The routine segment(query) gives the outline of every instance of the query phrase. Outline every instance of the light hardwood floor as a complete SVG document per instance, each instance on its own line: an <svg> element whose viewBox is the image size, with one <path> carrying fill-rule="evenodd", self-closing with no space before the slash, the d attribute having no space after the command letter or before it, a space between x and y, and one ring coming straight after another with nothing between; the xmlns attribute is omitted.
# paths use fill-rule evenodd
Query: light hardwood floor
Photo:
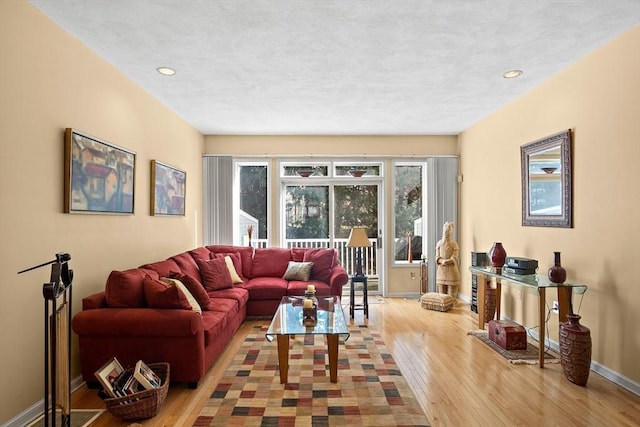
<svg viewBox="0 0 640 427"><path fill-rule="evenodd" d="M586 387L576 386L565 379L560 364L547 364L543 370L536 365L512 365L479 340L466 334L477 327L477 316L461 300L451 311L444 313L422 309L417 299L387 298L384 304L370 304L368 325L382 333L386 344L422 406L432 426L640 426L640 398L592 371ZM256 321L246 321L219 361L209 371L196 390L189 389L183 384L172 384L166 401L159 414L153 418L139 423L146 427L167 426L191 426L234 353ZM72 408L105 408L95 391L83 386L72 395ZM99 427L132 425L114 418L107 411L92 426ZM366 323L361 312L356 312L355 323Z"/></svg>

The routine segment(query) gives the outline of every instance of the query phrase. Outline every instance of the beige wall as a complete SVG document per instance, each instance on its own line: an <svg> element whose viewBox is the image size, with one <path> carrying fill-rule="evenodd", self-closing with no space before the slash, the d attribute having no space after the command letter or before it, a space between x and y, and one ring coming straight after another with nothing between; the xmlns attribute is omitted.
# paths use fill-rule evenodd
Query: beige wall
<svg viewBox="0 0 640 427"><path fill-rule="evenodd" d="M50 279L48 267L17 276L17 270L52 259L56 251L70 252L74 271L74 312L79 310L81 297L103 289L107 273L163 258L201 244L201 153L257 156L278 154L372 156L458 154L457 137L208 137L204 137L23 0L0 0L0 181L3 187L0 209L0 421L5 422L42 399L43 307L42 284ZM640 382L635 356L640 349L638 293L634 267L640 262L640 232L637 219L640 211L640 146L637 139L640 134L640 29L636 28L460 135L462 173L460 235L464 294L470 295L469 251L487 251L493 241L502 240L509 254L539 258L543 272L551 265L553 250L560 250L570 278L590 284L579 312L595 337L593 360L636 382ZM123 216L63 214L63 128L72 127L137 152L135 215ZM519 145L569 127L575 131L574 158L574 229L521 227L520 222L520 180ZM149 217L149 160L163 161L187 171L187 215L183 218ZM530 326L535 323L535 297L506 292L505 314ZM408 280L410 269L390 268L387 278L397 292L413 292L418 285ZM551 321L552 337L557 337L557 325Z"/></svg>
<svg viewBox="0 0 640 427"><path fill-rule="evenodd" d="M303 157L312 155L320 157L329 156L340 156L356 159L366 156L373 158L393 158L399 156L414 156L423 158L429 155L457 155L457 136L208 136L205 139L205 152L209 154L277 157L279 155L286 159L296 155ZM398 295L417 294L419 287L419 263L415 262L413 267L405 266L398 267L388 260L385 267L388 295ZM280 226L278 219L279 208L275 202L272 206L271 225L271 244L278 245ZM385 189L386 199L386 230L392 230L392 224L391 181L387 180ZM271 163L271 179L274 184L278 182L277 163L274 159ZM272 184L272 200L279 200L279 188ZM390 239L386 238L386 253L393 253ZM385 169L390 170L392 161L386 160ZM410 277L414 272L414 279Z"/></svg>
<svg viewBox="0 0 640 427"><path fill-rule="evenodd" d="M203 137L164 106L22 0L0 1L0 180L2 187L0 214L0 425L43 398L43 308L42 285L49 280L49 266L17 276L21 269L53 259L55 252L68 251L72 257L70 265L75 273L73 288L74 312L78 311L82 297L104 289L105 280L112 269L124 269L166 257L201 244L201 189ZM72 127L136 152L135 215L123 216L63 214L63 132L65 127ZM187 171L186 217L166 218L149 216L149 166L151 158L160 160ZM73 376L79 375L79 367L74 362ZM72 355L77 360L77 346Z"/></svg>
<svg viewBox="0 0 640 427"><path fill-rule="evenodd" d="M640 325L639 294L637 268L640 264L640 143L640 27L636 27L604 47L589 55L527 94L469 129L460 136L461 168L464 178L461 189L461 253L463 277L462 293L470 295L471 280L468 271L471 251L488 251L494 241L502 241L508 255L539 259L541 273L546 273L553 261L553 251L560 251L569 279L588 284L589 289L579 307L580 297L574 301L584 324L591 329L593 340L593 360L637 383L640 383L640 371L637 356L640 352L640 335L636 329ZM573 129L574 228L568 229L521 226L520 145L566 129ZM536 325L536 294L521 295L513 290L503 297L504 314L529 326ZM553 314L549 325L552 338L557 341L558 319ZM547 303L551 305L555 292L547 292Z"/></svg>

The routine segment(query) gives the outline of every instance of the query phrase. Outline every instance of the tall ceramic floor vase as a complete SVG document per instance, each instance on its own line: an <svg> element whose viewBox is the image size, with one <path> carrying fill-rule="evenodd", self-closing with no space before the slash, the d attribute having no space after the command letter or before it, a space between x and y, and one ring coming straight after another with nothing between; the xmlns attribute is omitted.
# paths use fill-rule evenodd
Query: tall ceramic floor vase
<svg viewBox="0 0 640 427"><path fill-rule="evenodd" d="M485 323L487 323L495 317L496 309L496 289L492 287L488 282L485 291L485 308L484 312L485 316Z"/></svg>
<svg viewBox="0 0 640 427"><path fill-rule="evenodd" d="M502 268L505 263L506 257L506 252L501 242L495 242L491 248L489 254L489 258L492 266L498 268Z"/></svg>
<svg viewBox="0 0 640 427"><path fill-rule="evenodd" d="M561 362L565 376L569 381L582 386L586 385L589 376L590 370L592 343L589 329L579 323L581 316L574 314L567 314L568 322L564 322L560 324L560 333L559 335Z"/></svg>

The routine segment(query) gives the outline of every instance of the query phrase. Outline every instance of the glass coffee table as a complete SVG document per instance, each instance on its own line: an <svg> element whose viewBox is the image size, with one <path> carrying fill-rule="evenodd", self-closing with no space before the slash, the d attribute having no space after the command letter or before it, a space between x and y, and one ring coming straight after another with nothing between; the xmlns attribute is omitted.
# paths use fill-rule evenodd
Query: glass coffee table
<svg viewBox="0 0 640 427"><path fill-rule="evenodd" d="M291 336L300 335L325 335L329 359L330 381L336 384L337 380L338 350L339 337L344 336L345 342L349 336L346 321L341 304L340 297L334 296L317 297L318 301L317 319L314 325L304 325L303 320L303 303L304 297L287 296L282 299L266 334L266 339L271 343L275 336L277 340L280 378L280 384L288 382L288 371L289 341Z"/></svg>

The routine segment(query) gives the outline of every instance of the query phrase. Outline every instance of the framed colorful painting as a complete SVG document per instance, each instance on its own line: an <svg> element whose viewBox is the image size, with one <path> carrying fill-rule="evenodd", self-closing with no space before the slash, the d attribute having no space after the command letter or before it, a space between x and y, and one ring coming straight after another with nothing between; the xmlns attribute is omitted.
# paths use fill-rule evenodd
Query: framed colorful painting
<svg viewBox="0 0 640 427"><path fill-rule="evenodd" d="M176 168L156 160L151 160L151 199L150 214L153 216L185 216L186 173Z"/></svg>
<svg viewBox="0 0 640 427"><path fill-rule="evenodd" d="M136 153L70 128L65 130L65 149L64 158L65 162L64 213L134 214L135 167Z"/></svg>

